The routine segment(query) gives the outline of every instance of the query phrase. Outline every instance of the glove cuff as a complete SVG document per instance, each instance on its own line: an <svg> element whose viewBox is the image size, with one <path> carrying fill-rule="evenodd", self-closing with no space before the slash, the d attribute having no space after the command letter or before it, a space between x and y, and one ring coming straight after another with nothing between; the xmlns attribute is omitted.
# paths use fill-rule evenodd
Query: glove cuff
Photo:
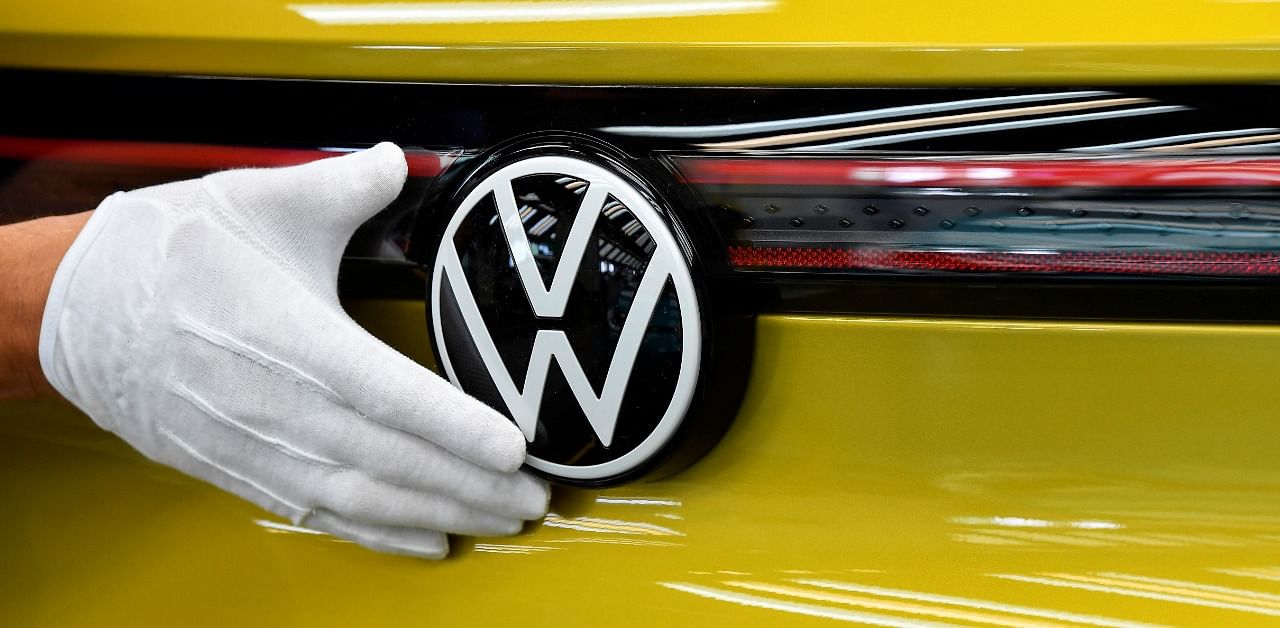
<svg viewBox="0 0 1280 628"><path fill-rule="evenodd" d="M42 316L38 350L40 366L47 380L59 394L79 407L72 395L70 387L57 367L56 356L59 326L69 289L81 261L110 219L112 204L121 193L117 192L103 200L90 217L60 262L56 270Z"/></svg>

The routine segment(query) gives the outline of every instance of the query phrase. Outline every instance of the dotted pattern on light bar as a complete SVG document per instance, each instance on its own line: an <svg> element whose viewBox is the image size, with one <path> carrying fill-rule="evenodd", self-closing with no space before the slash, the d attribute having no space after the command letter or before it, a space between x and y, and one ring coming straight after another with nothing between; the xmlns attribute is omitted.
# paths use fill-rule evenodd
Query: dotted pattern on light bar
<svg viewBox="0 0 1280 628"><path fill-rule="evenodd" d="M1280 276L1280 251L1234 251L1230 252L1192 251L1153 252L1141 251L933 251L874 248L731 246L728 251L731 265L737 269L786 270L847 270L958 273L1028 273L1207 276Z"/></svg>

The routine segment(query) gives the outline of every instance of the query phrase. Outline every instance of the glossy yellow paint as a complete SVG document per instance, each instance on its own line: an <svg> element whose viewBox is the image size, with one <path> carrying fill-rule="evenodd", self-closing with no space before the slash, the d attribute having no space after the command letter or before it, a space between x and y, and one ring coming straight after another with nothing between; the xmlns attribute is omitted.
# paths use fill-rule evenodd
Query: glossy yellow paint
<svg viewBox="0 0 1280 628"><path fill-rule="evenodd" d="M14 626L207 625L519 625L523 626L816 625L837 620L872 622L921 620L999 625L1130 625L1123 622L1211 625L1274 624L1280 605L1280 327L1149 325L771 316L760 318L751 390L740 415L721 445L694 467L667 479L602 491L558 490L548 520L513 539L455 540L455 557L439 563L378 555L328 537L292 529L237 499L146 461L75 413L46 404L9 404L0 416L0 617ZM425 351L421 304L365 301L349 308L370 327L413 355Z"/></svg>
<svg viewBox="0 0 1280 628"><path fill-rule="evenodd" d="M899 0L892 2L833 0L607 0L428 1L400 3L269 0L199 0L157 3L146 0L15 0L0 6L0 66L141 72L489 82L715 84L952 84L1193 82L1280 79L1280 4L1263 0L984 0Z"/></svg>

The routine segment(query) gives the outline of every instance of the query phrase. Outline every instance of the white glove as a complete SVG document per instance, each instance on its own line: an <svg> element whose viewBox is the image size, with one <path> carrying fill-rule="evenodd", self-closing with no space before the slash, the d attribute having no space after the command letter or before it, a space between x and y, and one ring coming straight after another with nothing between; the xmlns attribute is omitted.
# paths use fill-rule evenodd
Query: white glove
<svg viewBox="0 0 1280 628"><path fill-rule="evenodd" d="M358 225L391 202L402 188L408 169L401 149L385 142L367 151L290 168L231 171L110 196L100 204L58 268L44 315L39 357L46 377L59 392L99 423L151 458L219 486L293 522L340 536L374 549L437 558L448 552L444 532L481 535L512 534L547 510L546 484L518 470L524 459L524 438L511 422L371 336L343 313L335 289L342 250Z"/></svg>

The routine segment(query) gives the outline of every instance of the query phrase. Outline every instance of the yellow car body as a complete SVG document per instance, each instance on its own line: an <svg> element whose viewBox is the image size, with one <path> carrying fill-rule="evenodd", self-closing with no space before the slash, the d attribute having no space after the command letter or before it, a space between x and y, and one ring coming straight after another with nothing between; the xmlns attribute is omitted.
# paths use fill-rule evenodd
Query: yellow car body
<svg viewBox="0 0 1280 628"><path fill-rule="evenodd" d="M1050 0L1033 3L997 0L978 5L962 0L912 0L889 5L835 0L743 0L687 3L683 11L666 2L561 2L565 10L537 12L538 2L307 3L203 0L161 7L142 0L107 0L90 3L57 0L9 4L0 15L0 63L9 66L130 72L523 83L789 85L1104 83L1268 81L1280 75L1280 9L1270 2Z"/></svg>
<svg viewBox="0 0 1280 628"><path fill-rule="evenodd" d="M548 517L514 538L454 539L451 558L437 563L379 554L287 524L230 495L152 463L63 404L11 402L0 409L0 622L14 626L616 625L820 625L839 621L877 625L1270 625L1280 612L1280 326L1268 323L1138 322L774 313L756 318L755 355L743 404L724 439L697 463L672 476L605 489L557 488ZM1280 4L1262 2L1052 0L1043 2L915 0L884 4L790 0L705 3L704 15L618 17L623 2L568 2L580 17L507 21L484 12L486 4L520 11L538 3L292 4L250 1L173 3L50 0L12 3L0 10L0 66L39 70L488 83L762 85L950 85L1263 83L1280 79ZM421 301L349 300L350 313L416 360L432 363Z"/></svg>

